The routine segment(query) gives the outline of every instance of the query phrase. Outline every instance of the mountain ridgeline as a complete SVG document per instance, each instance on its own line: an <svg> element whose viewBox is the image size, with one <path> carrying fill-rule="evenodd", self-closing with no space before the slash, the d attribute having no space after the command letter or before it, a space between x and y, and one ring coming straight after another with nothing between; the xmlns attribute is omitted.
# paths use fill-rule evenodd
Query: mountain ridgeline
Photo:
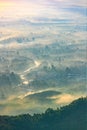
<svg viewBox="0 0 87 130"><path fill-rule="evenodd" d="M83 98L79 98L79 99L74 101L70 104L66 106L59 108L56 109L58 110L54 110L50 108L49 108L44 112L46 113L38 114L34 114L33 116L28 114L16 116L0 116L0 130L87 130L87 97Z"/></svg>

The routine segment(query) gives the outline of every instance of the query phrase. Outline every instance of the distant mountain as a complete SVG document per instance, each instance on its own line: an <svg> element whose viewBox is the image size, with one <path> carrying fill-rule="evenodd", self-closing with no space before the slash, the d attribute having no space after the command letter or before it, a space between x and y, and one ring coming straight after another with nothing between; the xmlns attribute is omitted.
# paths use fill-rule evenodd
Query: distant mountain
<svg viewBox="0 0 87 130"><path fill-rule="evenodd" d="M10 116L0 116L0 130L86 130L87 128L87 98L81 98L79 99L74 101L69 105L62 107L56 110L54 110L50 108L49 108L44 112L46 113L39 114L35 114L32 116L28 114L24 115L14 116L16 117Z"/></svg>

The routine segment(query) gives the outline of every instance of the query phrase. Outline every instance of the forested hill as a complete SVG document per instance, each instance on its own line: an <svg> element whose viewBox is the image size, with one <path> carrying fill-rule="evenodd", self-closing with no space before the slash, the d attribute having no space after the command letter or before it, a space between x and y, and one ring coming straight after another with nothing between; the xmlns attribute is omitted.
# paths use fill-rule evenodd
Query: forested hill
<svg viewBox="0 0 87 130"><path fill-rule="evenodd" d="M85 98L81 98L72 102L71 104L60 108L61 109L54 110L50 108L49 108L44 112L46 113L39 114L35 114L32 116L28 114L16 116L15 117L11 116L0 116L0 130L87 130L87 97Z"/></svg>

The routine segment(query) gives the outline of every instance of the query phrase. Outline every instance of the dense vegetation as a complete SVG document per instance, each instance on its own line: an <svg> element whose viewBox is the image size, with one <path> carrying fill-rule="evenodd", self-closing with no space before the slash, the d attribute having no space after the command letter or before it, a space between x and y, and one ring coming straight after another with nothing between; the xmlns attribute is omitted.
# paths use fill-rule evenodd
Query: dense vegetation
<svg viewBox="0 0 87 130"><path fill-rule="evenodd" d="M54 110L50 108L49 108L44 112L46 113L39 114L35 114L32 116L28 114L16 116L0 116L0 130L86 130L87 128L87 98L81 98L79 99L74 101L69 105L59 108L56 109L58 110Z"/></svg>

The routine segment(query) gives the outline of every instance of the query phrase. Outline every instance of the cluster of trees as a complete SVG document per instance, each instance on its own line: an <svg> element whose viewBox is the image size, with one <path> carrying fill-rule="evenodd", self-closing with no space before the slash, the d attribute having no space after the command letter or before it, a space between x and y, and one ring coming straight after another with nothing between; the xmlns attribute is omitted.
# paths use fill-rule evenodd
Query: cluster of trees
<svg viewBox="0 0 87 130"><path fill-rule="evenodd" d="M10 72L6 73L0 73L0 87L3 86L7 86L18 85L20 82L20 77L16 74L13 72L10 73Z"/></svg>
<svg viewBox="0 0 87 130"><path fill-rule="evenodd" d="M0 130L86 130L87 128L87 98L81 98L77 100L72 102L71 104L57 109L58 110L54 110L50 108L49 108L44 112L46 113L39 114L35 114L32 116L28 114L24 115L14 116L0 116Z"/></svg>

